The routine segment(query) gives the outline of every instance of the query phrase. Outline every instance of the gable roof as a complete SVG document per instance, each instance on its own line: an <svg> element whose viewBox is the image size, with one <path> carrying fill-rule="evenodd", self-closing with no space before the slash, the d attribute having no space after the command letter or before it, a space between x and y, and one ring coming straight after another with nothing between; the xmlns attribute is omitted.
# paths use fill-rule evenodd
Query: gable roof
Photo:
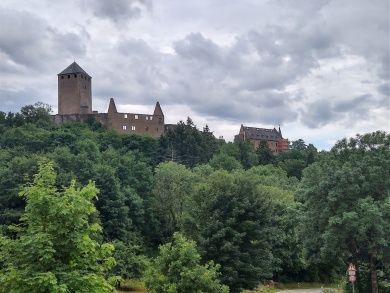
<svg viewBox="0 0 390 293"><path fill-rule="evenodd" d="M272 129L260 128L252 127L242 126L245 133L245 137L248 139L261 140L267 140L282 139L282 137L281 132L280 132L274 128Z"/></svg>
<svg viewBox="0 0 390 293"><path fill-rule="evenodd" d="M71 63L68 67L58 74L58 75L67 74L72 74L81 73L87 75L89 77L91 77L88 73L83 70L76 62Z"/></svg>

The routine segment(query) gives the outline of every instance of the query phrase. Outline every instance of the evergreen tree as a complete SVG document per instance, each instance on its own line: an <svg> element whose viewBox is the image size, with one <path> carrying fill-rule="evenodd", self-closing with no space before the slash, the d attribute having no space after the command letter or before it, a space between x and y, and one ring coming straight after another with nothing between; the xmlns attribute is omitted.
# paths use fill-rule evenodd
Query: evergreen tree
<svg viewBox="0 0 390 293"><path fill-rule="evenodd" d="M186 123L180 121L174 128L170 130L161 137L159 146L160 148L160 161L170 160L192 167L201 163L207 163L211 158L218 148L218 142L207 127L202 131L198 130L191 119L192 118L188 118Z"/></svg>
<svg viewBox="0 0 390 293"><path fill-rule="evenodd" d="M275 160L275 157L267 142L268 141L261 141L258 148L257 147L256 153L258 158L258 162L260 165L264 165L273 164Z"/></svg>
<svg viewBox="0 0 390 293"><path fill-rule="evenodd" d="M257 165L258 161L256 153L254 148L252 144L248 141L241 141L237 142L239 153L239 160L242 165L245 169L248 169L256 165Z"/></svg>
<svg viewBox="0 0 390 293"><path fill-rule="evenodd" d="M239 292L243 289L252 289L257 286L260 281L271 277L275 267L272 251L273 238L278 236L273 224L270 208L270 203L258 187L255 179L242 172L237 172L230 174L225 171L217 171L206 178L194 189L193 202L189 211L190 216L185 227L186 233L196 240L203 256L207 260L212 260L221 265L221 281L230 287L231 292Z"/></svg>

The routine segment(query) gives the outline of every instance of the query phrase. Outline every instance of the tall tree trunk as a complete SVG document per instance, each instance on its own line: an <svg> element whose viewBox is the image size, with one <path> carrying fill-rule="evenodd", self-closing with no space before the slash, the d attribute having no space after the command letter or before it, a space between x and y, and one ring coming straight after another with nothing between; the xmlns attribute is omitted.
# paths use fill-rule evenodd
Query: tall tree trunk
<svg viewBox="0 0 390 293"><path fill-rule="evenodd" d="M377 273L376 269L375 262L372 256L371 255L370 262L370 267L371 283L372 293L379 293L378 288L377 277Z"/></svg>

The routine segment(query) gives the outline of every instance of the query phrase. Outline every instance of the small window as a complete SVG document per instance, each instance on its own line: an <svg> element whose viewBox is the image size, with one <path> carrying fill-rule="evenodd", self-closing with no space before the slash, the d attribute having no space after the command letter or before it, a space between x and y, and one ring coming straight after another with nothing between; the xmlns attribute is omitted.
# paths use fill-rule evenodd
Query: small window
<svg viewBox="0 0 390 293"><path fill-rule="evenodd" d="M124 117L125 119L128 118L126 113L125 115L124 113Z"/></svg>
<svg viewBox="0 0 390 293"><path fill-rule="evenodd" d="M145 131L148 131L149 129L149 127L147 127L146 126Z"/></svg>
<svg viewBox="0 0 390 293"><path fill-rule="evenodd" d="M150 116L150 120L153 120L153 116Z"/></svg>
<svg viewBox="0 0 390 293"><path fill-rule="evenodd" d="M82 79L83 77L82 73L81 75L80 75Z"/></svg>
<svg viewBox="0 0 390 293"><path fill-rule="evenodd" d="M135 129L135 126L131 126L131 130L134 131L135 131L136 127Z"/></svg>
<svg viewBox="0 0 390 293"><path fill-rule="evenodd" d="M68 79L70 78L70 75L67 75Z"/></svg>
<svg viewBox="0 0 390 293"><path fill-rule="evenodd" d="M122 128L123 130L127 130L127 126L125 125L123 125Z"/></svg>
<svg viewBox="0 0 390 293"><path fill-rule="evenodd" d="M150 119L148 118L150 117L146 116L146 120Z"/></svg>
<svg viewBox="0 0 390 293"><path fill-rule="evenodd" d="M78 75L74 74L74 77L77 78L77 76Z"/></svg>
<svg viewBox="0 0 390 293"><path fill-rule="evenodd" d="M138 115L135 115L134 118L137 119L138 119Z"/></svg>

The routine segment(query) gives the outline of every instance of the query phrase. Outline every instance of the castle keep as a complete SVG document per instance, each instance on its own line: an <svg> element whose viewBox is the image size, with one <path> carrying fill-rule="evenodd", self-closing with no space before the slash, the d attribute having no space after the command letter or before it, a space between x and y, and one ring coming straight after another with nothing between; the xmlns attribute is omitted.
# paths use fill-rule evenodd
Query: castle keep
<svg viewBox="0 0 390 293"><path fill-rule="evenodd" d="M92 78L75 62L74 62L60 73L58 75L58 114L64 115L69 114L92 114L92 97L91 88Z"/></svg>
<svg viewBox="0 0 390 293"><path fill-rule="evenodd" d="M118 112L113 98L110 99L107 113L100 113L92 110L92 77L87 73L75 62L58 74L58 114L53 116L54 121L59 124L68 121L84 121L93 118L109 129L113 129L121 133L145 135L149 135L153 137L160 137L164 132L164 115L158 101L152 114L126 113Z"/></svg>

